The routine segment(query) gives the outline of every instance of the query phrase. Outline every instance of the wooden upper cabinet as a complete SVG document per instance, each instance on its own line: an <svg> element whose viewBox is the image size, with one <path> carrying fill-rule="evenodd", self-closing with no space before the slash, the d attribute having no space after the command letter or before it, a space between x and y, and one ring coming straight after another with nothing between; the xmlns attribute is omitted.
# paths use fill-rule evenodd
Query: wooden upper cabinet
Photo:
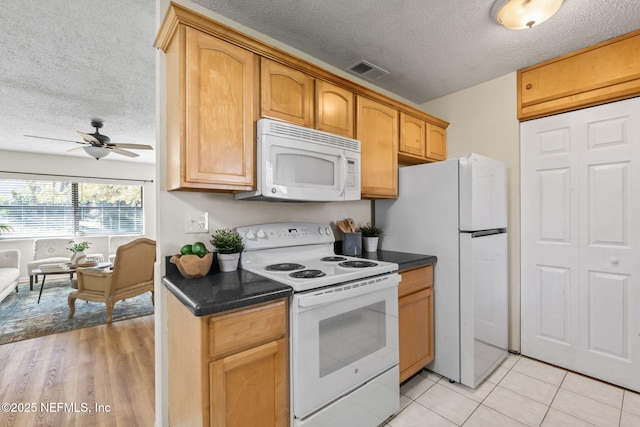
<svg viewBox="0 0 640 427"><path fill-rule="evenodd" d="M430 160L438 161L447 160L446 129L428 122L426 125L426 158Z"/></svg>
<svg viewBox="0 0 640 427"><path fill-rule="evenodd" d="M398 194L398 177L397 170L398 142L399 136L398 125L399 119L397 110L391 107L361 96L356 96L356 103L357 112L356 117L356 138L361 141L361 192L362 198L396 198Z"/></svg>
<svg viewBox="0 0 640 427"><path fill-rule="evenodd" d="M328 82L320 80L316 80L315 86L316 92L316 129L351 138L354 137L354 93Z"/></svg>
<svg viewBox="0 0 640 427"><path fill-rule="evenodd" d="M404 112L400 112L400 143L398 155L399 163L409 165L417 164L436 161L446 160L446 128L428 122Z"/></svg>
<svg viewBox="0 0 640 427"><path fill-rule="evenodd" d="M400 130L401 134L400 139L399 154L404 155L415 156L425 158L426 146L425 142L426 138L426 124L423 120L403 112L400 112Z"/></svg>
<svg viewBox="0 0 640 427"><path fill-rule="evenodd" d="M640 95L640 30L633 32L557 58L517 71L518 116L519 120L527 120Z"/></svg>
<svg viewBox="0 0 640 427"><path fill-rule="evenodd" d="M279 119L295 124L312 128L314 127L314 78L306 74L266 58L261 58L261 116Z"/></svg>
<svg viewBox="0 0 640 427"><path fill-rule="evenodd" d="M254 122L257 115L256 83L257 56L246 50L188 27L180 25L167 51L167 176L168 190L217 190L228 191L253 189L255 185L254 160L255 131Z"/></svg>

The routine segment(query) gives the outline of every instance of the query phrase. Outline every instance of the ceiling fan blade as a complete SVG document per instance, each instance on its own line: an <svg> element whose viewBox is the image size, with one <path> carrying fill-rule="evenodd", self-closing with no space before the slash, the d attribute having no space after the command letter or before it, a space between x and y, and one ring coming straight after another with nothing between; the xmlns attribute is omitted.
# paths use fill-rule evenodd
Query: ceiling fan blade
<svg viewBox="0 0 640 427"><path fill-rule="evenodd" d="M81 135L86 142L99 146L103 144L97 139L93 136L89 134L83 132L77 131L77 133Z"/></svg>
<svg viewBox="0 0 640 427"><path fill-rule="evenodd" d="M137 157L140 156L136 153L135 153L125 150L115 147L111 147L110 145L109 149L118 154L119 154L130 157Z"/></svg>
<svg viewBox="0 0 640 427"><path fill-rule="evenodd" d="M81 142L70 140L54 138L38 136L30 135L23 135L26 137L42 139L54 140L58 141L71 142L81 144L85 144L85 142Z"/></svg>
<svg viewBox="0 0 640 427"><path fill-rule="evenodd" d="M120 148L137 149L141 149L152 150L153 148L152 146L143 144L133 144L123 143L111 144L111 143L107 145Z"/></svg>
<svg viewBox="0 0 640 427"><path fill-rule="evenodd" d="M84 147L78 147L74 148L67 150L67 152L75 152L80 151L84 149Z"/></svg>

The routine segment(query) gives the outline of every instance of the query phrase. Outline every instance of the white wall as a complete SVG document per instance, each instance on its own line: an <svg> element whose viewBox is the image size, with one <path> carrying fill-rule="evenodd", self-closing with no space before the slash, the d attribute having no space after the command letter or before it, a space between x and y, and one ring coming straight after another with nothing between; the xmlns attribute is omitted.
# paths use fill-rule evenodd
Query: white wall
<svg viewBox="0 0 640 427"><path fill-rule="evenodd" d="M63 180L65 176L83 176L97 178L109 178L109 180L83 178L82 181L86 182L136 184L143 185L143 199L145 236L155 240L156 221L156 191L154 182L143 183L130 180L145 180L154 181L155 171L155 165L102 159L98 161L89 157L83 158L10 151L0 151L0 179L14 178L19 179L58 179ZM26 264L32 260L33 248L33 239L13 239L0 236L0 249L19 249L21 253L21 278L26 279L27 274ZM87 253L101 253L108 260L108 237L89 237L81 239L92 243Z"/></svg>
<svg viewBox="0 0 640 427"><path fill-rule="evenodd" d="M470 152L474 152L500 160L507 165L508 173L509 293L509 348L516 351L520 351L520 175L519 122L516 115L516 72L507 75L435 100L421 105L422 109L451 123L447 130L448 158L459 157Z"/></svg>

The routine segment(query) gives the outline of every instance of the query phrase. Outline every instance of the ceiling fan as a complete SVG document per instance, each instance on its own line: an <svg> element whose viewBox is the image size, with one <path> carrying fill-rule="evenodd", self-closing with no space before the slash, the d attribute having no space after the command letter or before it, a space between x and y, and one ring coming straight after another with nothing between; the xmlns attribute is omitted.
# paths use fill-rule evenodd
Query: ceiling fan
<svg viewBox="0 0 640 427"><path fill-rule="evenodd" d="M71 142L84 145L83 147L78 147L67 150L70 152L83 150L92 157L98 160L110 154L111 152L129 157L135 157L139 156L138 154L124 149L135 149L150 150L154 148L150 145L121 143L116 144L111 142L110 138L106 135L100 134L99 129L103 127L103 120L95 118L91 120L91 126L95 128L95 133L86 133L77 131L82 137L84 141L77 141L54 138L31 135L23 135L27 137L53 140Z"/></svg>

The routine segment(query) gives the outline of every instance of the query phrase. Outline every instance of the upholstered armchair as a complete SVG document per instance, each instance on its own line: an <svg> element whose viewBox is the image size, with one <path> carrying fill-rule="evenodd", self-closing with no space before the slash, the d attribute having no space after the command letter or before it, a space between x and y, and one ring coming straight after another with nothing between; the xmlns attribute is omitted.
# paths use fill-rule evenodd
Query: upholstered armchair
<svg viewBox="0 0 640 427"><path fill-rule="evenodd" d="M117 249L122 245L130 242L140 237L141 236L121 235L115 235L109 237L108 243L109 249L109 262L114 263Z"/></svg>
<svg viewBox="0 0 640 427"><path fill-rule="evenodd" d="M75 312L75 300L80 299L88 301L101 302L106 303L107 323L111 323L114 307L116 302L147 292L151 292L152 304L154 300L154 265L156 257L156 242L146 238L140 238L118 247L112 271L106 272L98 269L86 268L80 268L76 269L78 291L73 291L67 296L70 310L68 317L72 318Z"/></svg>
<svg viewBox="0 0 640 427"><path fill-rule="evenodd" d="M37 284L38 277L33 275L33 270L38 269L41 265L51 263L65 263L70 262L71 253L68 248L69 246L69 238L53 238L49 239L36 239L34 242L34 248L33 261L28 262L27 267L30 283L30 290L33 290L34 277Z"/></svg>

